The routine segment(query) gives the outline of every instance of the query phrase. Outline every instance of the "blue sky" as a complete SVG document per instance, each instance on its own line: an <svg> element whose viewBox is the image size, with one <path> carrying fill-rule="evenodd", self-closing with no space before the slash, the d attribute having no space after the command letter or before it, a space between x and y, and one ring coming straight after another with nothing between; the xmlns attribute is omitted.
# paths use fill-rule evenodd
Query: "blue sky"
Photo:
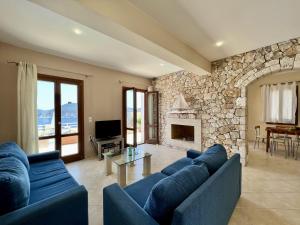
<svg viewBox="0 0 300 225"><path fill-rule="evenodd" d="M53 109L54 107L54 84L53 82L43 81L38 81L38 85L37 90L38 88L37 101L37 105L38 109L46 110ZM75 85L65 84L61 84L61 103L64 104L69 103L67 102L77 103L77 86Z"/></svg>

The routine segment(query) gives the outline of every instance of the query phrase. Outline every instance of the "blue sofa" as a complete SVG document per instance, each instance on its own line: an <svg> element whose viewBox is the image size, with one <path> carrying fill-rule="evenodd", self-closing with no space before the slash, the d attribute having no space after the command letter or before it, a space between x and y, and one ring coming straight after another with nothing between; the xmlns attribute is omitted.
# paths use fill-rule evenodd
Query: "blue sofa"
<svg viewBox="0 0 300 225"><path fill-rule="evenodd" d="M128 186L123 189L117 184L113 184L103 189L103 195L104 225L156 225L160 224L185 225L227 225L241 193L241 170L240 155L236 154L227 160L227 153L224 157L225 148L220 145L214 145L205 152L201 153L194 150L187 151L187 156L179 160L168 166L159 173L155 173L143 179ZM172 216L165 222L158 217L154 218L152 215L156 216L160 209L165 210L164 204L174 203L173 198L178 198L181 194L176 194L173 189L180 182L180 187L176 187L179 193L181 187L189 185L189 175L194 181L197 176L202 176L204 182L194 188L192 192L179 203L173 210L168 212ZM151 214L151 204L149 205L154 198L158 198L159 194L162 207L159 201L155 202L152 207L155 212ZM169 181L165 184L170 177L176 180L176 176L184 181L177 180L167 187ZM201 165L201 172L193 172L193 165ZM163 185L165 190L162 188L162 193L157 192ZM195 174L186 175L188 171ZM183 175L183 170L186 170Z"/></svg>
<svg viewBox="0 0 300 225"><path fill-rule="evenodd" d="M88 225L88 193L84 186L79 185L68 172L63 162L60 158L58 151L33 155L27 157L17 144L10 142L0 145L0 225Z"/></svg>

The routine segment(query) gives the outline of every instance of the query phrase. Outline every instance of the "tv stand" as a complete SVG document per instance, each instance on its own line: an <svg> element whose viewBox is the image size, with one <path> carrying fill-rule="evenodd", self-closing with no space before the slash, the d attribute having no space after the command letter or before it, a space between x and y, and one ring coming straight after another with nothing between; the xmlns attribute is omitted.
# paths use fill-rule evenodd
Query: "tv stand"
<svg viewBox="0 0 300 225"><path fill-rule="evenodd" d="M103 159L103 153L105 153L105 150L108 150L112 148L117 148L118 146L118 150L121 152L122 149L124 149L124 140L122 136L116 136L118 137L114 137L106 139L95 139L95 141L97 145L98 159L101 160Z"/></svg>

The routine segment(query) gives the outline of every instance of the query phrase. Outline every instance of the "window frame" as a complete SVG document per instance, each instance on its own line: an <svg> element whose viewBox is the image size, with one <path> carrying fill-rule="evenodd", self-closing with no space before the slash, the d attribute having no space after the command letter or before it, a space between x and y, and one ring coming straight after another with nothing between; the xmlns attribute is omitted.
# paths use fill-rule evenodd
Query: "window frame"
<svg viewBox="0 0 300 225"><path fill-rule="evenodd" d="M61 138L65 137L78 135L78 153L73 155L64 156L62 157L63 161L67 163L80 160L85 158L85 151L84 146L85 148L84 123L84 81L82 80L75 79L51 75L47 75L39 73L37 79L39 81L49 81L54 83L54 96L55 118L55 135L38 137L40 141L53 138L55 139L55 149L60 151L61 155L61 145L62 147ZM78 89L78 129L77 133L65 134L61 134L61 130L60 121L61 114L60 107L61 107L60 100L61 91L60 90L60 85L61 83L77 85Z"/></svg>

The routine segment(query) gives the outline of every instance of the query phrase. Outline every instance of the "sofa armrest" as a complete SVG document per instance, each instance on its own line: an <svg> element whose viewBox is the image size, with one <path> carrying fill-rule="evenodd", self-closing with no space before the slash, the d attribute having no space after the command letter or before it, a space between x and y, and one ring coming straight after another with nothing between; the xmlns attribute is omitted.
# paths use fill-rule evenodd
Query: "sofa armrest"
<svg viewBox="0 0 300 225"><path fill-rule="evenodd" d="M113 184L103 189L103 209L104 225L159 225L155 220L128 195L118 184Z"/></svg>
<svg viewBox="0 0 300 225"><path fill-rule="evenodd" d="M64 224L81 225L88 225L88 194L84 186L78 186L80 187L73 188L67 191L45 200L37 202L17 210L4 215L0 217L1 225L60 225Z"/></svg>
<svg viewBox="0 0 300 225"><path fill-rule="evenodd" d="M50 152L36 154L30 155L29 154L28 159L29 163L35 163L44 161L49 160L58 159L60 158L60 154L59 151L52 151Z"/></svg>
<svg viewBox="0 0 300 225"><path fill-rule="evenodd" d="M196 158L202 154L201 152L191 149L187 151L187 157L192 159Z"/></svg>

